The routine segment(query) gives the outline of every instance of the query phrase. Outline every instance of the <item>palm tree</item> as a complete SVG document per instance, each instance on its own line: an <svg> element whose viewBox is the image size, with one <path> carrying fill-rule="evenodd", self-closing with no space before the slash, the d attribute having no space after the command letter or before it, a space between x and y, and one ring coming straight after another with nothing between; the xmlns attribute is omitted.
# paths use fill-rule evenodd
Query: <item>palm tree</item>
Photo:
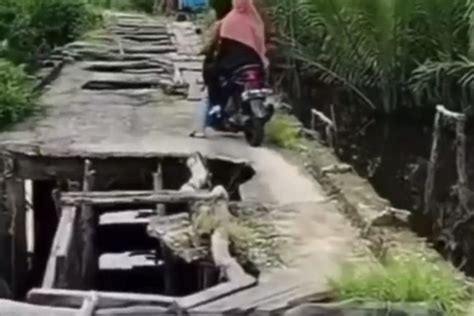
<svg viewBox="0 0 474 316"><path fill-rule="evenodd" d="M456 75L467 96L472 89L472 54L474 50L473 31L474 27L473 14L474 0L278 0L268 0L273 16L279 24L291 57L307 63L310 61L318 78L329 85L340 85L362 94L381 110L388 113L394 111L399 104L417 104L416 100L420 102L429 102L428 96L435 95L426 84L432 80L437 66L447 69L449 64L454 68L449 71L444 71L441 80L453 81ZM417 92L418 99L414 98L414 92Z"/></svg>

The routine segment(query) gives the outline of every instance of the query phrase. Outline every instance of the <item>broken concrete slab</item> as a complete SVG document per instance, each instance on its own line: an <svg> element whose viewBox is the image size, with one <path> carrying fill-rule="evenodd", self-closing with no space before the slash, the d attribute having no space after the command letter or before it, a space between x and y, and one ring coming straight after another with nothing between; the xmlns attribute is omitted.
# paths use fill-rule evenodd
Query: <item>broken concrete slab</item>
<svg viewBox="0 0 474 316"><path fill-rule="evenodd" d="M84 65L84 69L94 71L120 71L128 69L149 69L157 66L156 64L148 60L141 60L137 61L100 61L86 62Z"/></svg>

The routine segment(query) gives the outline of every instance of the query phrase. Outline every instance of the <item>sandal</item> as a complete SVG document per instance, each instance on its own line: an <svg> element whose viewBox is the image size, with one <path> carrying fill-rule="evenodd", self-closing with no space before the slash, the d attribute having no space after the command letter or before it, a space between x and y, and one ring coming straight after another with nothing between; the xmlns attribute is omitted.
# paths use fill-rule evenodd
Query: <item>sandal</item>
<svg viewBox="0 0 474 316"><path fill-rule="evenodd" d="M206 134L204 132L200 132L194 131L188 135L193 138L206 138Z"/></svg>

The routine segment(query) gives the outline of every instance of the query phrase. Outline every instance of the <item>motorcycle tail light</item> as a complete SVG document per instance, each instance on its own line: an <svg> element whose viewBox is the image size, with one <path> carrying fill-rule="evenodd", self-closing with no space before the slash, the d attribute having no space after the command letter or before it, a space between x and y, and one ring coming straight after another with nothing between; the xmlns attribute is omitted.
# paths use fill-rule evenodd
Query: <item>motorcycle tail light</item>
<svg viewBox="0 0 474 316"><path fill-rule="evenodd" d="M259 77L259 73L256 71L248 71L246 74L246 79L250 81L256 81L260 79Z"/></svg>

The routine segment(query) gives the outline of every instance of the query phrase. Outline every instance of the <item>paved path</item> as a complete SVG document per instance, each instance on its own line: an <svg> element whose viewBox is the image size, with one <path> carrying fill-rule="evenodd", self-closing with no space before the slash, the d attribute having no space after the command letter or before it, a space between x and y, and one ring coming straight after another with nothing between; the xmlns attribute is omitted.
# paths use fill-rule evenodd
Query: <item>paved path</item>
<svg viewBox="0 0 474 316"><path fill-rule="evenodd" d="M333 275L343 260L351 255L354 243L357 239L355 232L324 194L319 184L305 174L300 167L290 162L276 151L268 148L250 148L241 136L230 136L215 134L204 140L192 139L188 135L193 124L196 101L190 101L182 96L171 96L152 86L180 79L175 76L175 67L181 70L182 79L194 85L199 77L199 60L196 56L199 38L188 23L172 23L165 26L165 21L155 21L148 18L131 16L115 17L114 31L129 30L141 36L169 33L173 35L170 42L163 40L147 43L132 42L122 36L119 45L110 38L103 43L117 56L133 46L135 56L140 55L162 71L149 73L99 72L90 70L90 61L79 61L65 66L60 77L47 89L42 98L47 110L45 114L18 125L13 130L0 134L0 141L9 144L24 144L33 145L45 155L60 156L124 153L133 156L149 156L157 153L184 154L199 151L206 156L248 161L256 171L255 177L241 187L242 200L269 203L281 208L274 222L281 232L290 234L297 240L290 254L295 259L286 270L264 271L261 282L279 282L297 276L297 282L309 282L322 290L325 286L326 277ZM92 81L118 85L136 83L139 89L86 90L82 88ZM177 52L151 53L146 49L153 45L164 49L172 45L177 48ZM143 24L141 30L148 28L149 32L139 32L126 25L137 23ZM105 49L80 44L76 51Z"/></svg>

